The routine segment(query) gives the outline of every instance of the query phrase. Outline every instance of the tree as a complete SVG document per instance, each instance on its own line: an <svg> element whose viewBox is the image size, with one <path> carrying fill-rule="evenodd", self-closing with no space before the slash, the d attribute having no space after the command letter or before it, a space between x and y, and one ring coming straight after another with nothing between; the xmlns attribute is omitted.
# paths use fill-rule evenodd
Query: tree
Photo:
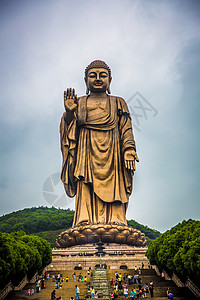
<svg viewBox="0 0 200 300"><path fill-rule="evenodd" d="M151 241L146 254L152 264L156 264L160 269L165 269L171 276L174 271L184 282L188 276L195 281L197 285L199 284L200 272L200 221L193 220L189 219L191 220L185 221L185 220L167 231L154 241Z"/></svg>

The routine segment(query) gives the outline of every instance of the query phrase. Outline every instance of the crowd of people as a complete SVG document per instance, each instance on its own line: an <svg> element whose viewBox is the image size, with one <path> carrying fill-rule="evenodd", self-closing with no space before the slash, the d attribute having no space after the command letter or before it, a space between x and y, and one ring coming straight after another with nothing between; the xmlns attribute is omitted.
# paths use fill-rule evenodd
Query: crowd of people
<svg viewBox="0 0 200 300"><path fill-rule="evenodd" d="M35 292L38 293L42 290L40 289L44 289L46 288L46 284L45 280L48 280L50 275L48 275L50 274L46 272L40 277L37 273L36 278L35 285L35 289L33 288L28 288L27 293L28 296L34 295Z"/></svg>
<svg viewBox="0 0 200 300"><path fill-rule="evenodd" d="M56 290L58 289L62 289L63 285L63 282L69 282L69 279L70 281L68 274L64 279L62 274L58 273L57 275L52 274L52 281L55 282L55 289L52 291L51 296L51 300L62 300L62 296L56 297ZM88 280L89 277L90 279L93 275L93 271L92 273L91 268L89 268L86 275L84 277L80 271L77 275L75 271L72 275L71 281L76 282L81 282L79 283L85 282L85 284ZM75 285L75 300L80 300L79 293L80 295L80 289L78 285ZM70 300L74 300L74 298L72 296ZM91 295L93 295L93 291L91 291Z"/></svg>
<svg viewBox="0 0 200 300"><path fill-rule="evenodd" d="M142 272L140 268L135 267L134 270L134 274L128 273L121 274L116 271L115 275L115 279L112 278L110 282L111 290L111 298L115 299L121 296L123 296L126 298L135 299L140 297L145 298L147 298L147 294L149 293L151 297L152 298L153 298L154 286L153 282L151 281L148 283L143 283L141 277L141 272ZM143 270L143 265L142 268Z"/></svg>
<svg viewBox="0 0 200 300"><path fill-rule="evenodd" d="M139 298L154 298L154 285L153 281L143 282L141 277L144 266L143 263L141 268L135 266L132 273L128 272L123 272L123 273L116 271L115 274L115 278L110 280L111 294L111 299L116 300L117 298L121 299L128 298L132 300ZM76 282L75 287L75 292L74 290L75 297L71 297L71 300L80 300L80 288L77 284L84 282L89 283L93 273L90 267L87 271L87 275L82 275L82 272L75 272L69 277L67 274L64 278L61 273L54 274L50 274L46 272L40 277L37 274L36 280L36 284L35 288L29 288L27 292L28 296L34 295L35 292L38 293L43 289L46 288L46 281L50 279L50 277L55 284L55 288L51 294L51 300L62 300L62 296L56 297L56 290L61 289L64 282L68 283L69 281ZM87 291L87 297L92 299L97 298L101 298L97 291L95 291L94 287L89 284ZM172 292L168 287L166 294L167 299L173 299L174 297ZM165 276L160 276L163 278Z"/></svg>

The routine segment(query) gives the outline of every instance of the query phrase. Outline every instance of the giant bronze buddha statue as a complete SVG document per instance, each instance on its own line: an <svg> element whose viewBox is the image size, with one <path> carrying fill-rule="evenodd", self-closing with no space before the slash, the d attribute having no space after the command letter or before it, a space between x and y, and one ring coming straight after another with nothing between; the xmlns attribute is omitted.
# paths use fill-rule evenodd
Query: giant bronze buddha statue
<svg viewBox="0 0 200 300"><path fill-rule="evenodd" d="M66 246L78 243L85 243L89 241L93 242L106 235L105 241L110 241L109 238L113 233L118 234L125 230L127 236L132 235L127 232L126 212L130 195L131 195L133 183L133 176L135 169L135 163L138 159L133 133L130 114L126 103L123 98L110 95L111 71L107 64L99 59L89 64L85 70L86 96L77 97L74 89L68 89L64 94L64 99L65 111L61 120L60 130L61 148L63 156L63 161L61 177L66 192L69 197L76 197L75 212L73 224L73 229L67 231L61 234L57 240L57 245L63 246L63 242ZM121 227L121 231L115 232L117 227ZM110 239L115 242L122 242L115 239ZM142 235L142 244L145 239ZM97 236L100 231L101 235ZM85 236L83 233L85 229Z"/></svg>

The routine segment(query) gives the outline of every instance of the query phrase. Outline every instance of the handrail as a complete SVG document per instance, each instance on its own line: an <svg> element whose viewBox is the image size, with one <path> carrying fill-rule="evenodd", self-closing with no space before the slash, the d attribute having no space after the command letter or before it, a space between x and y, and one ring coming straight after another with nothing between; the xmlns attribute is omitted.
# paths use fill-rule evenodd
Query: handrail
<svg viewBox="0 0 200 300"><path fill-rule="evenodd" d="M4 289L0 291L0 300L3 300L11 291L16 290L14 291L22 290L24 287L28 282L33 283L35 282L36 275L38 274L37 271L30 281L28 279L27 275L23 278L21 282L16 286L13 285L11 281L3 288Z"/></svg>
<svg viewBox="0 0 200 300"><path fill-rule="evenodd" d="M27 276L27 274L15 288L14 286L14 290L17 291L18 290L22 290L24 287L29 281Z"/></svg>
<svg viewBox="0 0 200 300"><path fill-rule="evenodd" d="M173 273L172 278L172 279L176 284L178 287L184 287L185 285L178 277L175 273Z"/></svg>
<svg viewBox="0 0 200 300"><path fill-rule="evenodd" d="M155 265L153 266L157 275L160 276L161 274L157 266Z"/></svg>
<svg viewBox="0 0 200 300"><path fill-rule="evenodd" d="M174 272L171 279L168 274L167 274L165 270L162 271L165 273L165 279L168 280L173 280L175 284L179 287L185 287L189 288L189 289L196 297L200 298L200 290L192 281L188 276L186 283L184 284L178 277ZM154 264L154 268L158 276L160 276L161 275L159 270L157 266L155 265Z"/></svg>
<svg viewBox="0 0 200 300"><path fill-rule="evenodd" d="M200 289L189 279L191 278L187 278L187 280L185 286L189 288L193 294L194 294L198 297L200 298Z"/></svg>
<svg viewBox="0 0 200 300"><path fill-rule="evenodd" d="M0 291L0 300L2 300L7 296L9 292L13 290L14 288L13 283L12 285L11 280L4 288L4 289Z"/></svg>

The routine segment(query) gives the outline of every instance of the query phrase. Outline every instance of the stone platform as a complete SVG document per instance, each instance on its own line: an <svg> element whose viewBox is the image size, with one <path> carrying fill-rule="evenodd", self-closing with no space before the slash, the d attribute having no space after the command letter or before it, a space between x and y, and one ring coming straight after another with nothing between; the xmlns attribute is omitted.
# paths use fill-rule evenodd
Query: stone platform
<svg viewBox="0 0 200 300"><path fill-rule="evenodd" d="M57 271L73 269L76 267L81 266L84 271L90 267L93 269L96 265L101 264L105 264L110 269L118 269L123 268L132 269L136 266L141 267L143 262L145 268L149 267L148 266L148 260L145 254L147 250L147 247L139 247L123 244L120 245L115 243L109 244L104 244L106 255L99 257L94 254L97 252L95 244L90 244L78 245L66 248L54 248L52 251L52 263L46 267L47 271Z"/></svg>

